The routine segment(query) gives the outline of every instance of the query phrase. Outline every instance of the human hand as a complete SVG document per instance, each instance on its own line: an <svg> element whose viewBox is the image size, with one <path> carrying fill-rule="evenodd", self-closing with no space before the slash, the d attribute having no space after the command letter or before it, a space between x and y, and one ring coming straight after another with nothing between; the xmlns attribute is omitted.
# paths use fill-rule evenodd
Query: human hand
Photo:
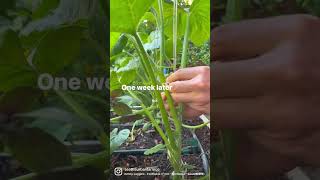
<svg viewBox="0 0 320 180"><path fill-rule="evenodd" d="M232 129L237 133L238 144L237 148L238 156L236 171L239 178L250 179L259 178L284 172L297 166L305 165L320 166L320 116L320 55L319 51L320 43L320 22L318 18L307 15L292 15L271 18L251 20L224 25L213 30L213 56L212 74L213 118L217 127L224 129Z"/></svg>
<svg viewBox="0 0 320 180"><path fill-rule="evenodd" d="M189 118L193 118L199 116L203 114L210 114L210 68L207 66L199 66L195 67L180 69L172 74L167 78L167 82L171 88L170 92L173 99L176 104L181 103L184 105L184 117Z"/></svg>

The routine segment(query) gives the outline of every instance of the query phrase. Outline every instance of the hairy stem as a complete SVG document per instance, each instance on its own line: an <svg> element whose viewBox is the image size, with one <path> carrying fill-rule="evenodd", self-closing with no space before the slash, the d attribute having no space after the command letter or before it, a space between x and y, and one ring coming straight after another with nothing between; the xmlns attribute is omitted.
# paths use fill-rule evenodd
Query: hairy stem
<svg viewBox="0 0 320 180"><path fill-rule="evenodd" d="M188 49L189 41L190 25L190 14L188 11L187 16L186 23L186 27L184 36L183 49L182 55L180 68L185 68L187 66L188 58Z"/></svg>
<svg viewBox="0 0 320 180"><path fill-rule="evenodd" d="M165 55L165 43L164 26L164 22L163 11L163 7L162 0L158 0L159 12L160 12L158 20L158 25L160 33L160 65L159 63L161 72L163 72L164 63Z"/></svg>

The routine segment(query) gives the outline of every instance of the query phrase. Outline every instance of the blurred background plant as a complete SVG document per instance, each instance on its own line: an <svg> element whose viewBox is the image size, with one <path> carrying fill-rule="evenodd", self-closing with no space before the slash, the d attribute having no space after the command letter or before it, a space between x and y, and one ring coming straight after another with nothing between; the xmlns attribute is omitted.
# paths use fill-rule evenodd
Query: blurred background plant
<svg viewBox="0 0 320 180"><path fill-rule="evenodd" d="M305 13L312 14L318 16L320 15L320 0L214 0L210 2L212 3L211 21L211 27L213 28L223 24L253 18L261 18L280 15L289 14ZM234 159L236 139L233 136L231 131L221 131L215 130L213 140L215 141L213 146L211 146L213 150L213 158L212 162L213 172L213 178L216 180L230 180L235 179L233 172ZM214 48L213 51L214 54Z"/></svg>
<svg viewBox="0 0 320 180"><path fill-rule="evenodd" d="M0 13L0 134L1 153L0 165L3 170L0 174L0 179L16 178L21 179L104 179L107 168L106 160L109 154L107 145L108 137L106 132L108 127L106 110L109 106L106 102L107 88L92 90L85 86L85 82L81 83L81 88L77 91L54 89L42 92L38 88L37 79L40 74L48 73L55 77L63 77L67 79L76 77L84 81L88 77L97 77L103 80L103 85L107 84L107 69L108 45L107 34L108 30L107 1L99 0L5 0L1 2ZM97 149L91 152L84 146L84 151L74 147L83 147L77 142L90 142L96 145Z"/></svg>

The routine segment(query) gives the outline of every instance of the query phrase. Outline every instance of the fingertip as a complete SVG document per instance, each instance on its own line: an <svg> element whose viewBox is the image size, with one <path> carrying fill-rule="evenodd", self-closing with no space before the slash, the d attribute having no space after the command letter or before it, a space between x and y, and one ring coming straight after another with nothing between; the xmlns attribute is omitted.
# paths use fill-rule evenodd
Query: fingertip
<svg viewBox="0 0 320 180"><path fill-rule="evenodd" d="M172 82L173 76L173 74L171 74L166 78L166 82L167 84Z"/></svg>
<svg viewBox="0 0 320 180"><path fill-rule="evenodd" d="M165 104L165 108L167 111L171 109L170 108L168 104Z"/></svg>
<svg viewBox="0 0 320 180"><path fill-rule="evenodd" d="M163 100L166 100L166 96L164 92L161 92L161 96Z"/></svg>
<svg viewBox="0 0 320 180"><path fill-rule="evenodd" d="M170 87L169 92L173 92L172 93L176 91L175 83L174 82L172 83L166 83L168 84L166 85Z"/></svg>

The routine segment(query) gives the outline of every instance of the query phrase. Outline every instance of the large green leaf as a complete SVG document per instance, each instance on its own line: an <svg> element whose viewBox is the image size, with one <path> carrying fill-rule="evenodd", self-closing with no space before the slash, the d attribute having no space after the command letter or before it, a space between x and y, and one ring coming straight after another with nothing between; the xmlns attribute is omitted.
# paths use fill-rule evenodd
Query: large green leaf
<svg viewBox="0 0 320 180"><path fill-rule="evenodd" d="M40 42L32 60L33 65L41 72L54 74L62 70L65 66L70 64L80 53L80 46L82 35L84 28L77 26L71 26L49 31L46 35Z"/></svg>
<svg viewBox="0 0 320 180"><path fill-rule="evenodd" d="M7 30L0 32L0 91L8 91L17 87L24 86L35 86L36 79L36 75L28 64L24 56L24 52L22 48L18 37L16 33L10 30Z"/></svg>
<svg viewBox="0 0 320 180"><path fill-rule="evenodd" d="M69 24L67 25L73 24L79 21L80 20L87 20L99 12L99 0L60 0L60 2L58 8L54 10L53 14L40 19L35 21L30 22L26 27L22 30L21 35L26 36L32 33L37 32L46 31L51 29L55 29L61 26L62 25Z"/></svg>
<svg viewBox="0 0 320 180"><path fill-rule="evenodd" d="M210 34L210 0L194 0L190 8L190 35L189 39L196 45L201 45L205 42L209 40ZM165 34L169 39L173 39L173 4L163 3L164 17L164 28ZM182 38L185 32L186 23L187 17L187 12L179 7L178 9L178 38ZM157 3L154 3L154 7L158 12L158 7Z"/></svg>
<svg viewBox="0 0 320 180"><path fill-rule="evenodd" d="M112 32L118 32L134 34L138 25L140 21L140 20L144 15L150 8L154 1L155 0L111 0L110 5L110 21L111 19L110 30Z"/></svg>
<svg viewBox="0 0 320 180"><path fill-rule="evenodd" d="M117 149L128 139L130 132L130 130L128 129L124 129L119 132L117 128L116 128L111 132L110 133L110 153L111 153Z"/></svg>
<svg viewBox="0 0 320 180"><path fill-rule="evenodd" d="M210 1L208 0L194 0L191 6L190 11L190 40L195 44L199 46L209 40L210 34Z"/></svg>
<svg viewBox="0 0 320 180"><path fill-rule="evenodd" d="M164 25L164 30L165 34L168 38L173 39L173 4L171 3L163 3L163 7ZM185 18L186 20L186 13L183 9L179 8L178 9L178 37L182 37L184 34L186 23ZM156 1L153 5L158 14L160 14L159 9L158 3Z"/></svg>
<svg viewBox="0 0 320 180"><path fill-rule="evenodd" d="M55 168L72 165L71 155L66 146L61 143L55 138L37 128L24 128L22 129L15 129L10 131L6 133L7 139L6 143L14 157L23 164L23 166L32 171L37 172L44 172Z"/></svg>

